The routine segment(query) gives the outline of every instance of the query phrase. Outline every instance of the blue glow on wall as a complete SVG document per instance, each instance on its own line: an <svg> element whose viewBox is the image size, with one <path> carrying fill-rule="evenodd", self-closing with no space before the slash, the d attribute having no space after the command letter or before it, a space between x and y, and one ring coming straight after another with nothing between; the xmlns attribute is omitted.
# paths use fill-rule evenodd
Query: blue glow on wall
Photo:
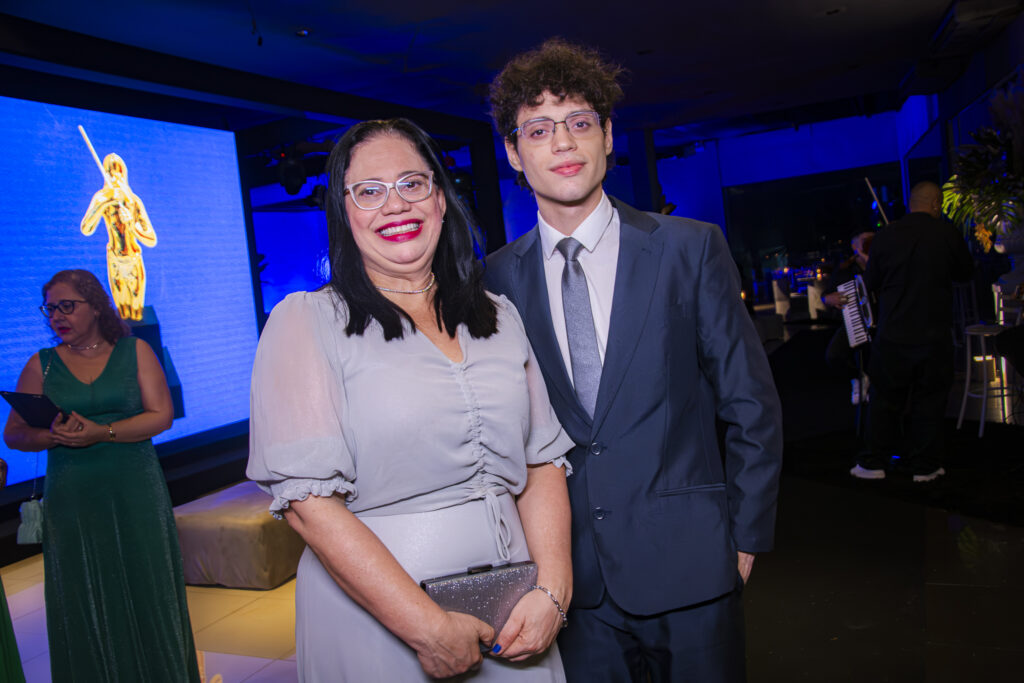
<svg viewBox="0 0 1024 683"><path fill-rule="evenodd" d="M657 170L663 193L667 202L677 205L672 214L713 223L725 228L724 204L719 179L717 146L716 142L708 142L695 148L695 153L689 156L664 159L657 161Z"/></svg>
<svg viewBox="0 0 1024 683"><path fill-rule="evenodd" d="M704 142L695 146L695 154L657 161L659 179L667 201L677 204L674 214L717 223L727 230L722 192L723 188L895 162L900 158L899 136L908 134L900 112L887 112L869 117L853 117L790 128ZM921 115L917 108L924 108L926 116L929 102L915 102L911 106L916 117Z"/></svg>
<svg viewBox="0 0 1024 683"><path fill-rule="evenodd" d="M264 258L260 264L263 268L259 275L263 297L264 313L268 314L286 295L298 291L314 291L329 279L328 235L325 211L306 204L316 184L327 184L326 175L313 178L309 178L297 195L288 195L280 184L252 188L250 192L253 230L258 254Z"/></svg>
<svg viewBox="0 0 1024 683"><path fill-rule="evenodd" d="M529 190L519 186L514 178L504 178L499 181L499 189L501 194L507 243L511 243L534 227L537 220L537 206L532 194Z"/></svg>
<svg viewBox="0 0 1024 683"><path fill-rule="evenodd" d="M0 169L6 185L0 196L0 259L5 273L0 285L0 387L12 390L25 363L39 348L52 345L51 334L38 310L41 286L58 270L78 267L90 270L106 285L106 228L86 238L78 227L92 196L104 181L76 127L82 124L101 158L114 151L126 161L130 186L144 202L159 239L156 247L143 252L147 273L146 303L154 307L160 322L164 345L168 348L181 381L186 415L153 441L164 442L249 418L248 387L257 338L252 286L234 136L226 132L0 97L0 127L5 143ZM0 456L10 464L9 484L34 477L36 454L12 451L0 443ZM0 420L6 422L9 406L0 404ZM40 474L45 471L45 452L39 459Z"/></svg>
<svg viewBox="0 0 1024 683"><path fill-rule="evenodd" d="M927 134L938 118L938 95L915 95L907 98L899 112L898 125L898 150L900 157L905 156L923 136Z"/></svg>
<svg viewBox="0 0 1024 683"><path fill-rule="evenodd" d="M899 157L897 138L900 123L898 112L887 112L868 117L853 117L732 138L718 140L718 150L721 172L721 186L726 187L874 165L896 161Z"/></svg>

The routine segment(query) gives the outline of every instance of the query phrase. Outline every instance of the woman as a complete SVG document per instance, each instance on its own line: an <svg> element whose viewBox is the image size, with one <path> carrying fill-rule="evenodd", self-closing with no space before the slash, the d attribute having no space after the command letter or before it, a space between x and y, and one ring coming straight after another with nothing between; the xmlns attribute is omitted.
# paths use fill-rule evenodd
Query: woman
<svg viewBox="0 0 1024 683"><path fill-rule="evenodd" d="M296 592L297 655L300 681L413 681L477 670L473 680L551 681L564 679L554 640L570 600L569 515L564 454L572 445L555 418L519 317L509 301L494 299L483 290L479 263L474 259L468 219L425 133L406 119L358 123L339 141L329 160L330 183L328 213L331 266L330 283L316 292L292 294L275 308L260 339L253 376L249 475L274 496L270 511L282 514L309 544L299 564ZM468 566L531 559L538 564L538 588L522 598L500 634L469 615L443 611L416 585L421 580L465 571ZM481 642L491 655L481 660Z"/></svg>
<svg viewBox="0 0 1024 683"><path fill-rule="evenodd" d="M163 371L151 347L130 335L96 277L86 270L64 270L44 285L42 310L60 343L33 355L19 377L17 391L46 394L63 410L48 430L30 427L12 410L3 435L8 447L25 451L49 450L44 493L45 507L43 538L46 616L53 681L164 681L176 683L199 680L187 606L178 540L165 481L150 438L168 429L173 419L173 407Z"/></svg>
<svg viewBox="0 0 1024 683"><path fill-rule="evenodd" d="M0 582L0 680L9 683L21 683L25 681L10 615L2 582ZM0 490L6 485L7 471L7 462L0 458Z"/></svg>

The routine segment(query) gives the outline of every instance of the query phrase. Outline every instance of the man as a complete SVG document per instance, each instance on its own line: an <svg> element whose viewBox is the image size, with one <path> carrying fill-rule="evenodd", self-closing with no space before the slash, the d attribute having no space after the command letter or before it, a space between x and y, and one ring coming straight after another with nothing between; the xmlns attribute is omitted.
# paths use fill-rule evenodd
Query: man
<svg viewBox="0 0 1024 683"><path fill-rule="evenodd" d="M492 114L505 143L509 163L530 186L538 205L538 226L488 259L488 288L507 296L520 311L558 417L577 445L570 453L574 583L558 598L572 597L572 612L559 641L568 681L742 681L745 675L741 586L749 576L755 553L771 549L781 455L780 408L765 355L740 296L739 278L721 230L715 225L636 210L605 195L602 186L612 148L611 107L622 94L616 80L619 71L592 51L555 40L512 60L491 86ZM720 453L716 417L723 426L725 453Z"/></svg>
<svg viewBox="0 0 1024 683"><path fill-rule="evenodd" d="M940 220L942 192L936 183L923 182L912 187L908 215L884 228L872 242L871 255L864 278L866 286L878 295L878 327L869 368L871 391L868 451L858 457L858 463L850 470L853 476L865 479L884 479L892 454L903 453L901 469L907 469L915 482L929 482L946 473L942 465L941 425L953 377L952 318L952 282L970 279L973 271L972 259L962 236L952 225ZM900 427L909 398L909 413L905 430Z"/></svg>
<svg viewBox="0 0 1024 683"><path fill-rule="evenodd" d="M872 230L858 230L851 239L852 256L840 264L828 279L823 288L822 302L827 306L837 310L841 320L841 310L845 302L837 289L840 285L852 280L858 275L863 276L867 265L871 244L876 232ZM851 403L856 405L867 397L868 377L865 369L857 359L856 352L850 348L845 326L838 329L830 340L826 350L826 364L831 368L848 376L851 382ZM867 350L864 345L860 350Z"/></svg>
<svg viewBox="0 0 1024 683"><path fill-rule="evenodd" d="M840 294L836 291L839 285L852 280L857 275L861 275L865 272L869 256L871 244L875 235L875 230L858 230L852 235L850 243L853 253L851 257L840 263L836 270L829 278L823 290L822 300L825 305L834 308L841 308L844 303Z"/></svg>

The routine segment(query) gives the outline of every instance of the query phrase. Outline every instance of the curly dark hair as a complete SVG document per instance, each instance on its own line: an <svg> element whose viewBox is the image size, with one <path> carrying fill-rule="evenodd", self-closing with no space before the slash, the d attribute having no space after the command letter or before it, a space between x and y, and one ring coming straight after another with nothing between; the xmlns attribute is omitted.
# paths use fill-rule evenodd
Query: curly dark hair
<svg viewBox="0 0 1024 683"><path fill-rule="evenodd" d="M538 105L545 90L562 99L576 97L587 101L604 120L610 118L614 104L621 99L623 92L618 80L624 72L623 67L604 60L597 50L568 42L560 38L551 38L534 50L515 56L495 78L490 88L491 115L500 134L508 138L517 125L516 118L520 107Z"/></svg>
<svg viewBox="0 0 1024 683"><path fill-rule="evenodd" d="M59 283L63 283L73 287L80 296L99 313L97 322L101 336L109 343L114 344L117 340L130 334L130 329L114 308L109 297L100 282L92 272L82 269L70 269L57 272L42 288L43 304L45 304L47 295L50 288Z"/></svg>
<svg viewBox="0 0 1024 683"><path fill-rule="evenodd" d="M446 205L439 241L433 257L432 269L436 279L434 303L436 320L454 338L458 325L464 323L473 338L486 338L497 331L497 309L483 287L483 268L475 256L470 216L457 197L451 177L439 160L436 144L422 129L407 119L363 121L349 129L336 144L326 165L329 176L327 211L330 267L330 278L326 286L344 301L348 309L347 335L362 335L372 318L382 326L386 341L403 337L402 319L413 321L407 313L382 295L373 285L366 272L362 255L353 237L346 210L345 193L345 175L353 155L360 144L380 136L392 135L409 141L433 173L434 191L444 194Z"/></svg>
<svg viewBox="0 0 1024 683"><path fill-rule="evenodd" d="M600 116L602 123L611 117L613 107L624 95L618 81L625 71L621 66L604 60L597 50L568 42L560 38L551 38L535 49L518 55L510 60L490 85L491 116L500 135L515 144L515 138L512 132L517 126L516 118L521 107L539 105L545 91L563 100L572 97L588 102ZM520 184L526 186L524 174L519 173ZM609 155L609 169L613 155Z"/></svg>

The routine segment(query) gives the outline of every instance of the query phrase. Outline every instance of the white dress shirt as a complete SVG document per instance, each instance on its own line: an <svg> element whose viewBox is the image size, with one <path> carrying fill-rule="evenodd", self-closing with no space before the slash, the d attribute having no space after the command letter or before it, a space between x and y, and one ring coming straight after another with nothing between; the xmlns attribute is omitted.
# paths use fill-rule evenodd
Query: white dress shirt
<svg viewBox="0 0 1024 683"><path fill-rule="evenodd" d="M620 217L607 196L602 193L602 199L594 210L574 231L571 236L583 246L577 257L586 277L600 358L603 365L607 343L618 256L620 235ZM562 298L561 280L566 261L557 248L557 244L566 236L545 222L538 212L538 227L544 259L544 271L554 331L568 375L573 380Z"/></svg>

